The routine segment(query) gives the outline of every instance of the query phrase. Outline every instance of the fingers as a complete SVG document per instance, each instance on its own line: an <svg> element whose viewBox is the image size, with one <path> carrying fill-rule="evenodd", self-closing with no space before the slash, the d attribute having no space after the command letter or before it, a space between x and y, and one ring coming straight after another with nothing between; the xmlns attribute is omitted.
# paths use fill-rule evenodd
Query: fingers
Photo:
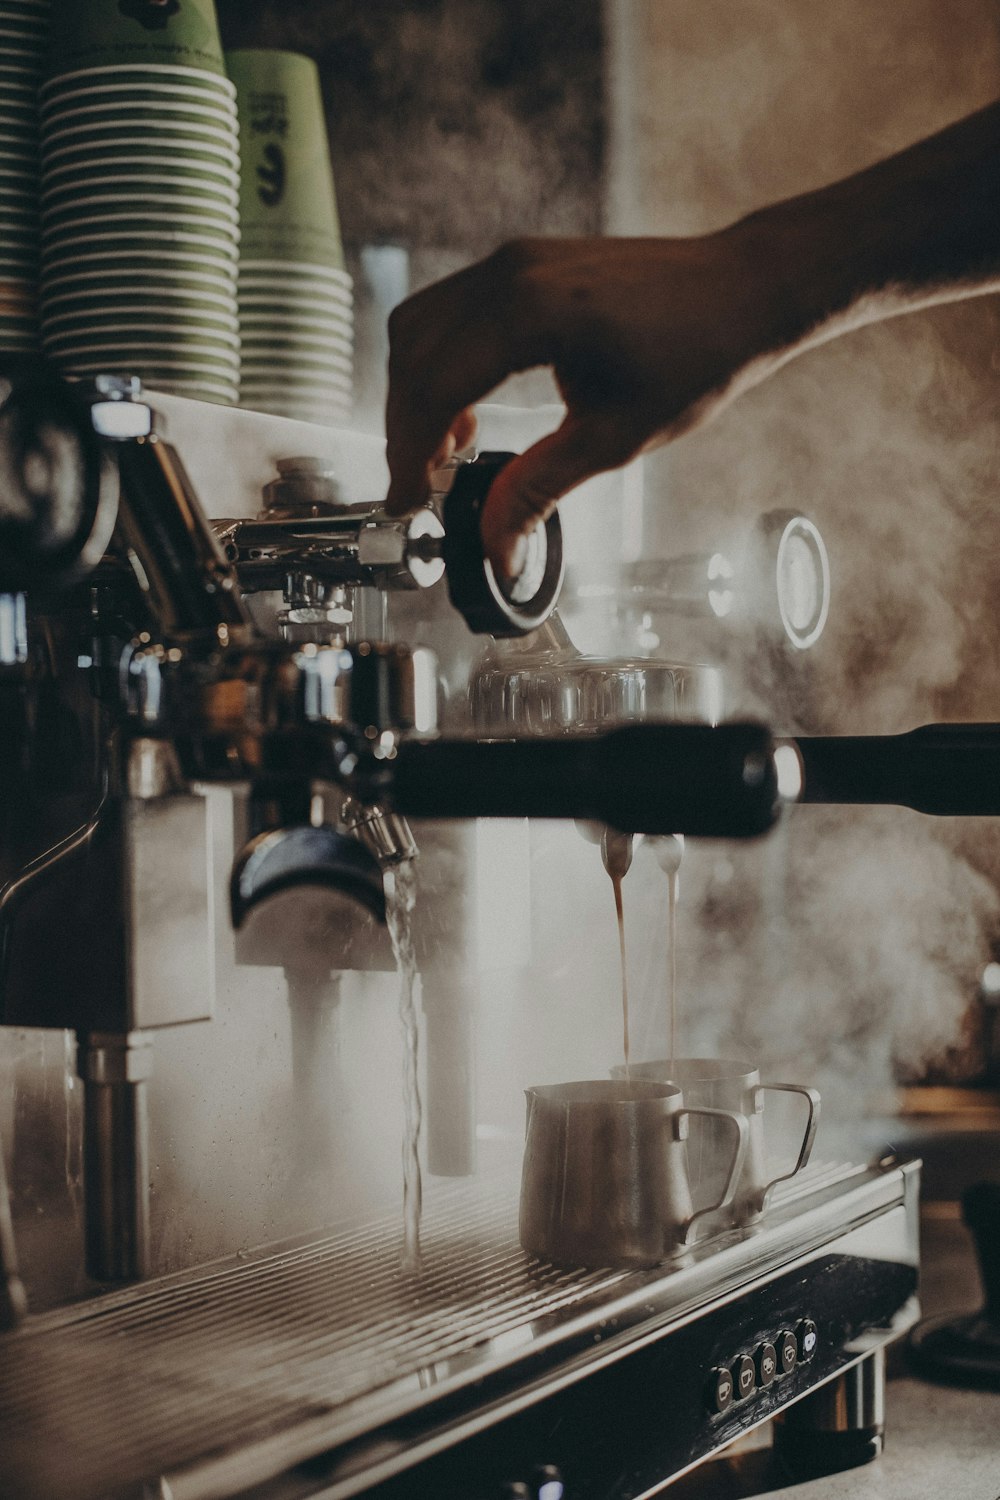
<svg viewBox="0 0 1000 1500"><path fill-rule="evenodd" d="M514 244L420 292L396 308L390 318L389 388L386 411L387 455L391 479L385 508L392 514L405 514L426 500L430 470L447 454L468 444L475 430L470 408L510 375L532 363L547 363L547 351L526 350L524 328L533 322L524 312L522 274L530 253Z"/></svg>
<svg viewBox="0 0 1000 1500"><path fill-rule="evenodd" d="M483 545L487 557L502 577L517 574L522 537L530 533L539 522L546 520L562 495L597 473L620 465L633 456L634 445L615 427L569 415L559 429L508 463L494 481L484 506L481 523Z"/></svg>

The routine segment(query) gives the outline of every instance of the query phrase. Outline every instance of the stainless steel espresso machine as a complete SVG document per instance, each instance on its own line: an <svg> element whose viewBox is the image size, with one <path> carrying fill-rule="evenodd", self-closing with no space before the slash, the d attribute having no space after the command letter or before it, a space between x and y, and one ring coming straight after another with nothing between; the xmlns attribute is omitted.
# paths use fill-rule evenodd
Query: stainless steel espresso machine
<svg viewBox="0 0 1000 1500"><path fill-rule="evenodd" d="M755 838L772 827L788 794L821 800L906 800L930 810L988 811L995 801L991 730L928 731L907 750L904 785L891 742L776 742L762 725L645 716L527 735L479 725L455 685L472 676L495 710L498 678L468 645L468 630L542 650L563 575L558 521L537 532L520 578L502 583L481 556L477 514L503 454L484 454L442 475L441 493L407 522L390 519L343 462L303 462L304 429L272 418L255 485L234 478L226 454L247 435L239 415L151 397L119 378L71 388L35 364L9 370L0 407L0 766L0 1021L74 1034L82 1107L87 1293L34 1312L26 1307L8 1192L0 1179L3 1323L0 1345L0 1494L25 1500L346 1496L637 1500L772 1418L787 1462L804 1475L862 1462L881 1450L884 1350L916 1317L916 1165L818 1163L776 1189L753 1221L696 1238L655 1268L580 1270L531 1259L517 1244L515 1174L475 1171L474 1152L437 1147L439 1178L425 1192L420 1265L400 1265L398 1211L321 1210L306 1231L163 1274L151 1251L149 1091L174 1032L210 1030L222 950L231 975L270 965L298 995L298 1067L323 1053L315 1007L329 1003L331 974L390 966L384 928L402 866L445 849L447 908L461 908L469 875L436 831L483 819L582 819L627 834ZM450 674L423 648L386 635L385 599L447 593L442 639L460 639ZM437 1018L437 1062L426 1089L462 1114L460 1005ZM218 483L195 490L172 436L191 420L211 431ZM369 1089L368 1114L344 1152L358 1148L380 1107Z"/></svg>

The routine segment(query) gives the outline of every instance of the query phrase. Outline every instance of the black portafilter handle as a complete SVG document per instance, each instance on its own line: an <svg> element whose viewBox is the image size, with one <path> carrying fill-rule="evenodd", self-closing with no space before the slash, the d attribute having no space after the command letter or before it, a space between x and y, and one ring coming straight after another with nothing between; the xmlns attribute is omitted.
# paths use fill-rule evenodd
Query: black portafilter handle
<svg viewBox="0 0 1000 1500"><path fill-rule="evenodd" d="M526 635L543 624L555 606L563 580L564 567L561 524L555 510L526 540L526 559L518 577L508 580L499 577L482 550L481 515L493 481L514 455L508 452L481 452L473 462L459 464L441 511L445 534L441 547L450 598L473 632L504 638Z"/></svg>
<svg viewBox="0 0 1000 1500"><path fill-rule="evenodd" d="M803 786L799 801L822 804L886 804L904 806L931 815L1000 815L1000 723L928 725L896 736L797 737L794 741L802 761Z"/></svg>
<svg viewBox="0 0 1000 1500"><path fill-rule="evenodd" d="M601 821L623 832L736 838L761 836L775 823L780 805L772 737L761 724L739 722L716 727L696 724L636 724L592 736L483 741L471 740L403 741L386 771L382 799L404 816L440 818L495 817L573 818Z"/></svg>

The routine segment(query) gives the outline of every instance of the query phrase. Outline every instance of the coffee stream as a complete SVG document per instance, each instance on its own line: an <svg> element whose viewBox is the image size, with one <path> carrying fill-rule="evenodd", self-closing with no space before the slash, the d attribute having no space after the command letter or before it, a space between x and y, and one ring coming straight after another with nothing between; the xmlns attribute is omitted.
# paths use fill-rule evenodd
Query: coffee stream
<svg viewBox="0 0 1000 1500"><path fill-rule="evenodd" d="M386 881L386 911L389 934L400 981L399 1012L404 1048L403 1061L404 1111L403 1167L404 1189L403 1198L404 1224L402 1264L404 1270L418 1270L420 1263L420 1226L422 1202L422 1188L419 1152L422 1113L418 1074L418 1024L414 994L417 971L412 932L412 920L416 899L416 873L413 861L403 861L395 867L392 878Z"/></svg>
<svg viewBox="0 0 1000 1500"><path fill-rule="evenodd" d="M668 927L667 931L668 953L668 968L667 975L668 993L669 1049L670 1072L677 1054L677 972L676 949L677 907L679 884L679 871L675 868L668 872Z"/></svg>
<svg viewBox="0 0 1000 1500"><path fill-rule="evenodd" d="M668 882L667 975L668 1057L671 1067L677 1055L677 970L676 947L677 909L679 886L679 871L676 865L666 869ZM614 894L619 940L621 979L625 1075L626 1082L631 1082L629 1007L626 946L621 873L612 872L611 877Z"/></svg>
<svg viewBox="0 0 1000 1500"><path fill-rule="evenodd" d="M630 1054L629 1009L626 946L621 875L613 874L611 878L614 892L618 929L621 972L624 1054L625 1074L626 1082L630 1082Z"/></svg>

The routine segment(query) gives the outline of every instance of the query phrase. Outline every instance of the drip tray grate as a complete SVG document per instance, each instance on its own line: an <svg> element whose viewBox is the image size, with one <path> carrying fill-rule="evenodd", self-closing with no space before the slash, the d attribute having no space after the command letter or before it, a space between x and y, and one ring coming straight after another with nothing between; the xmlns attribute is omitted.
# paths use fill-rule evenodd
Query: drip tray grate
<svg viewBox="0 0 1000 1500"><path fill-rule="evenodd" d="M516 1186L507 1183L446 1185L428 1194L422 1228L423 1268L418 1274L400 1269L400 1215L235 1263L176 1276L32 1319L24 1331L0 1340L0 1492L6 1500L102 1500L166 1473L179 1475L322 1417L327 1446L348 1440L454 1376L492 1351L528 1346L540 1319L568 1319L579 1304L621 1285L625 1273L567 1271L527 1259L516 1242ZM192 1483L183 1493L216 1493Z"/></svg>

